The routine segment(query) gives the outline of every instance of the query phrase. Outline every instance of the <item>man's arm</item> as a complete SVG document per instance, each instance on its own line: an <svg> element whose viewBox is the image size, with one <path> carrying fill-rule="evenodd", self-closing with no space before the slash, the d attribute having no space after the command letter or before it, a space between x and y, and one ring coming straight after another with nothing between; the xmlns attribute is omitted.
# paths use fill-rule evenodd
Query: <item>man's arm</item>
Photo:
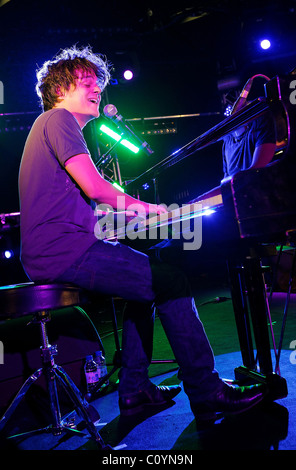
<svg viewBox="0 0 296 470"><path fill-rule="evenodd" d="M65 168L70 175L76 182L85 194L89 198L99 204L106 204L119 211L128 209L129 206L138 204L138 209L133 206L133 209L145 214L152 213L165 213L166 211L163 207L141 201L121 192L110 183L103 178L98 171L93 162L88 154L80 154L70 158L65 164Z"/></svg>
<svg viewBox="0 0 296 470"><path fill-rule="evenodd" d="M264 167L271 162L274 156L276 149L276 144L270 143L265 143L256 147L253 156L252 163L250 167L251 168L259 168Z"/></svg>

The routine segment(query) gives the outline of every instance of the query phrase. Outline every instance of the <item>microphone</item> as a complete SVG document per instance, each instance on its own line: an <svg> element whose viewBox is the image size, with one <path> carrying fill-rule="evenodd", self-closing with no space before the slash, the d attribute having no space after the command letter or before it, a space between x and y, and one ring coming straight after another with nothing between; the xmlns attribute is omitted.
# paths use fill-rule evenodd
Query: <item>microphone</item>
<svg viewBox="0 0 296 470"><path fill-rule="evenodd" d="M115 105L111 104L107 104L103 109L103 114L104 112L105 117L111 120L116 124L119 129L123 130L124 133L130 134L140 147L148 156L155 152L151 148L148 143L139 138L135 133L131 125L128 125L124 118L119 114L117 109Z"/></svg>
<svg viewBox="0 0 296 470"><path fill-rule="evenodd" d="M253 81L254 77L251 77L246 83L244 86L244 87L239 96L235 102L232 108L230 115L234 114L237 110L238 111L245 106Z"/></svg>

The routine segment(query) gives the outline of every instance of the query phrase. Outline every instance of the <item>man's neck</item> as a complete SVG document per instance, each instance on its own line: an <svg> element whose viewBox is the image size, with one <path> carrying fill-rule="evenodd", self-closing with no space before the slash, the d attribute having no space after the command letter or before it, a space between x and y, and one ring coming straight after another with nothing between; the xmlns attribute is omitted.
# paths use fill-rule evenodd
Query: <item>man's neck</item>
<svg viewBox="0 0 296 470"><path fill-rule="evenodd" d="M70 107L67 107L67 105L63 103L59 103L54 107L57 108L65 109L68 111L74 116L78 123L81 128L82 129L83 129L90 119L90 116L86 115L81 113L73 112Z"/></svg>

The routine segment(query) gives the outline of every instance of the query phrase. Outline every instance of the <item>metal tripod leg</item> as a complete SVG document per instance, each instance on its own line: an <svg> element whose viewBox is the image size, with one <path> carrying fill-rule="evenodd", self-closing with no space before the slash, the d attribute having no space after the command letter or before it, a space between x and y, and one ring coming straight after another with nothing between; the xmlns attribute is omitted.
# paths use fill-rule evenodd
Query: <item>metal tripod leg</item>
<svg viewBox="0 0 296 470"><path fill-rule="evenodd" d="M55 379L53 372L50 381L53 383L49 383L50 408L54 423L47 427L11 436L8 437L10 438L22 436L28 436L39 433L44 432L50 432L56 435L61 434L62 430L68 428L66 429L70 431L77 432L63 424L61 418L60 414L60 410ZM29 377L25 382L2 417L0 421L0 431L4 428L6 424L21 401L28 391L31 385L36 382L39 377L44 374L44 369L40 368Z"/></svg>
<svg viewBox="0 0 296 470"><path fill-rule="evenodd" d="M32 384L41 376L43 372L43 368L40 368L29 377L22 386L17 394L5 412L0 421L0 431L2 430L20 402L27 392Z"/></svg>
<svg viewBox="0 0 296 470"><path fill-rule="evenodd" d="M72 402L78 415L85 421L87 430L88 430L91 436L99 445L103 449L111 447L106 446L103 440L97 430L90 416L91 405L84 399L81 393L74 383L66 373L62 367L55 365L53 371L61 384L63 388L68 395Z"/></svg>
<svg viewBox="0 0 296 470"><path fill-rule="evenodd" d="M15 437L23 435L29 435L44 432L50 432L54 435L59 435L64 431L77 434L78 433L84 436L85 434L66 424L61 417L57 387L59 382L68 395L72 402L78 415L85 421L87 430L89 431L91 438L95 440L100 449L110 449L110 447L106 446L91 418L90 412L91 406L83 398L81 393L74 383L62 368L56 365L54 361L54 356L57 352L56 346L51 346L48 342L46 327L46 322L49 321L49 312L39 312L35 315L35 319L40 325L41 331L42 347L41 351L43 366L28 378L5 413L0 422L0 431L4 427L10 417L30 387L42 374L45 376L47 388L49 395L50 407L53 424L45 428L17 435L10 437Z"/></svg>

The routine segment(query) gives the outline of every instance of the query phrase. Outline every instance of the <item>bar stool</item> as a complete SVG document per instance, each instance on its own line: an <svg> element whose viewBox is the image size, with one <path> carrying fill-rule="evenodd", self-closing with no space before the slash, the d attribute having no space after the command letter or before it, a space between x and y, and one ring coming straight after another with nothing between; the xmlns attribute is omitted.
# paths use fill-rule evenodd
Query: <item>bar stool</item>
<svg viewBox="0 0 296 470"><path fill-rule="evenodd" d="M25 433L27 435L43 432L50 432L54 435L60 435L64 431L71 433L86 436L75 428L73 422L61 417L57 386L59 383L70 399L78 416L84 421L90 436L101 450L112 448L105 444L94 423L100 418L99 413L86 400L64 369L56 364L54 358L57 353L57 348L49 343L46 324L50 321L50 311L68 307L82 305L88 301L87 293L73 285L57 284L36 284L31 282L26 283L0 287L0 320L17 318L26 315L32 315L32 322L39 323L41 336L41 355L42 367L34 372L24 383L6 411L0 421L0 431L1 431L24 396L34 382L43 375L45 378L49 401L52 420L52 424L42 429Z"/></svg>

